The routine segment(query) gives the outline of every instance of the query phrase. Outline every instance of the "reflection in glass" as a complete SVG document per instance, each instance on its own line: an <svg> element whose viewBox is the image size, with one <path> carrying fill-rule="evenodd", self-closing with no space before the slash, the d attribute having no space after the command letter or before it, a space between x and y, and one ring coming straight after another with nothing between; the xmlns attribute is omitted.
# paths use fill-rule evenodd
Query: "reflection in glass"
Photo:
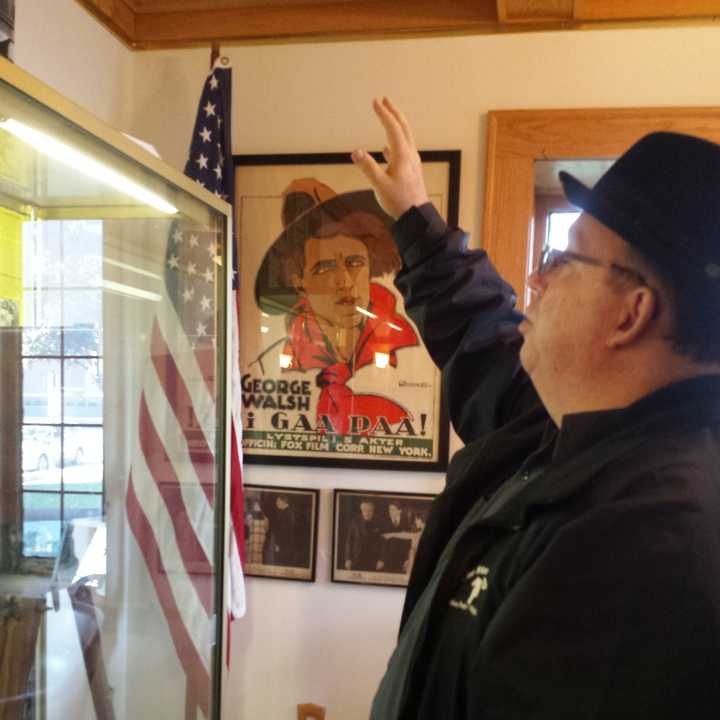
<svg viewBox="0 0 720 720"><path fill-rule="evenodd" d="M216 539L223 455L220 448L223 336L214 331L223 324L224 276L218 255L227 223L226 215L30 99L0 80L1 114L52 135L169 200L181 210L171 217L32 149L0 122L0 361L2 372L0 471L0 611L10 602L32 602L33 632L25 636L30 649L14 695L23 697L22 717L44 720L99 717L137 718L178 717L217 717L213 692L217 607ZM0 654L19 667L17 651L6 652L0 630ZM9 701L0 671L0 716ZM87 657L95 658L92 691L88 682ZM187 671L188 651L193 655L193 675ZM178 630L185 633L183 644L176 643ZM183 262L171 269L172 257Z"/></svg>
<svg viewBox="0 0 720 720"><path fill-rule="evenodd" d="M61 363L59 359L32 359L24 358L23 363L23 422L28 423L61 423Z"/></svg>
<svg viewBox="0 0 720 720"><path fill-rule="evenodd" d="M66 485L66 490L74 489L101 492L103 487L103 431L101 427L65 427L63 431L64 465L63 474Z"/></svg>
<svg viewBox="0 0 720 720"><path fill-rule="evenodd" d="M85 358L64 360L64 376L63 399L64 423L70 423L101 424L103 407L102 372L102 361Z"/></svg>
<svg viewBox="0 0 720 720"><path fill-rule="evenodd" d="M61 450L60 428L49 426L24 424L22 428L22 446L21 450L24 487L39 489L60 489L60 476L57 470L60 464Z"/></svg>
<svg viewBox="0 0 720 720"><path fill-rule="evenodd" d="M28 354L43 356L59 351L60 330L62 323L62 291L51 287L43 286L37 286L33 288L25 288L22 307L23 323L27 328L44 331L45 335L40 337L41 344L31 347Z"/></svg>
<svg viewBox="0 0 720 720"><path fill-rule="evenodd" d="M60 510L60 495L56 493L44 492L23 492L23 552L24 556L54 557L59 550L61 533Z"/></svg>
<svg viewBox="0 0 720 720"><path fill-rule="evenodd" d="M98 494L82 493L84 494L66 492L64 496L64 517L66 522L72 520L80 518L98 517L102 517L102 496Z"/></svg>

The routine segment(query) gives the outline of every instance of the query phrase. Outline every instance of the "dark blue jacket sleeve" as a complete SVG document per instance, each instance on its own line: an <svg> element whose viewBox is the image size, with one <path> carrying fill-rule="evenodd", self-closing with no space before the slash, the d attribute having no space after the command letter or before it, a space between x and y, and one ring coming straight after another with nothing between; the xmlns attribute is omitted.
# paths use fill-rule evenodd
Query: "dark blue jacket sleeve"
<svg viewBox="0 0 720 720"><path fill-rule="evenodd" d="M498 274L484 250L468 250L466 233L458 229L451 231L430 203L419 208L413 207L396 222L393 231L403 262L395 283L404 296L406 311L415 323L433 360L441 370L452 423L463 442L468 443L496 429L538 402L536 393L520 365L518 355L522 340L517 327L523 316L515 308L516 296L513 290Z"/></svg>

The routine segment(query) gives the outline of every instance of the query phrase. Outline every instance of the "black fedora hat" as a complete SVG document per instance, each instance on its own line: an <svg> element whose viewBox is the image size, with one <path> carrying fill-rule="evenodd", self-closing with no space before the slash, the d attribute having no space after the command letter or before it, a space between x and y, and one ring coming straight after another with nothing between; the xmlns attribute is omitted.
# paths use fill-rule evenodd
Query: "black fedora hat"
<svg viewBox="0 0 720 720"><path fill-rule="evenodd" d="M699 280L720 281L720 145L694 136L669 132L657 132L645 136L628 149L590 189L568 173L561 172L560 177L566 196L571 203L594 217L635 247L664 273L688 272ZM720 293L720 282L702 285Z"/></svg>
<svg viewBox="0 0 720 720"><path fill-rule="evenodd" d="M323 225L339 222L351 214L370 216L376 219L378 226L388 233L388 241L393 244L388 231L394 221L379 205L372 190L362 190L337 194L329 187L314 178L301 178L293 181L284 192L281 214L284 229L265 254L257 274L255 284L255 298L258 305L263 311L272 314L286 313L298 302L299 294L290 279L293 274L302 274L302 268L297 265L298 258L303 256L304 243L307 238L317 235Z"/></svg>

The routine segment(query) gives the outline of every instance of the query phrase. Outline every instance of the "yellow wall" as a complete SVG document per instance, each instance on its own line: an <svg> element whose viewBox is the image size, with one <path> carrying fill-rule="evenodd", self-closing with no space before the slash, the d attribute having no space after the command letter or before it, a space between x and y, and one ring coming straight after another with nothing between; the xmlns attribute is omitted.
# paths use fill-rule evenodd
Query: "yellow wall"
<svg viewBox="0 0 720 720"><path fill-rule="evenodd" d="M0 207L0 298L13 300L16 304L22 320L22 290L23 286L22 269L22 216L4 209Z"/></svg>

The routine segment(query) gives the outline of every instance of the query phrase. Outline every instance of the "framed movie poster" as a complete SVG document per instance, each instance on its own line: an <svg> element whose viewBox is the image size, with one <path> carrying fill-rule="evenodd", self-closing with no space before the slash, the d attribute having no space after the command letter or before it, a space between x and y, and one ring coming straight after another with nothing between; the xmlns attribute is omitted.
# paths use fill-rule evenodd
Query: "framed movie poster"
<svg viewBox="0 0 720 720"><path fill-rule="evenodd" d="M247 576L271 577L313 582L315 578L319 491L315 489L302 489L272 486L244 485L244 524L246 559L243 569Z"/></svg>
<svg viewBox="0 0 720 720"><path fill-rule="evenodd" d="M241 336L240 359L242 385L244 458L249 462L439 471L447 468L448 422L442 399L441 375L426 350L393 282L401 262L389 229L393 221L381 209L359 170L351 163L348 154L235 156L239 285L238 304ZM430 198L451 225L457 222L460 151L421 152Z"/></svg>
<svg viewBox="0 0 720 720"><path fill-rule="evenodd" d="M334 490L332 581L337 582L398 586L406 588L413 564L418 544L424 529L433 495L364 491Z"/></svg>

